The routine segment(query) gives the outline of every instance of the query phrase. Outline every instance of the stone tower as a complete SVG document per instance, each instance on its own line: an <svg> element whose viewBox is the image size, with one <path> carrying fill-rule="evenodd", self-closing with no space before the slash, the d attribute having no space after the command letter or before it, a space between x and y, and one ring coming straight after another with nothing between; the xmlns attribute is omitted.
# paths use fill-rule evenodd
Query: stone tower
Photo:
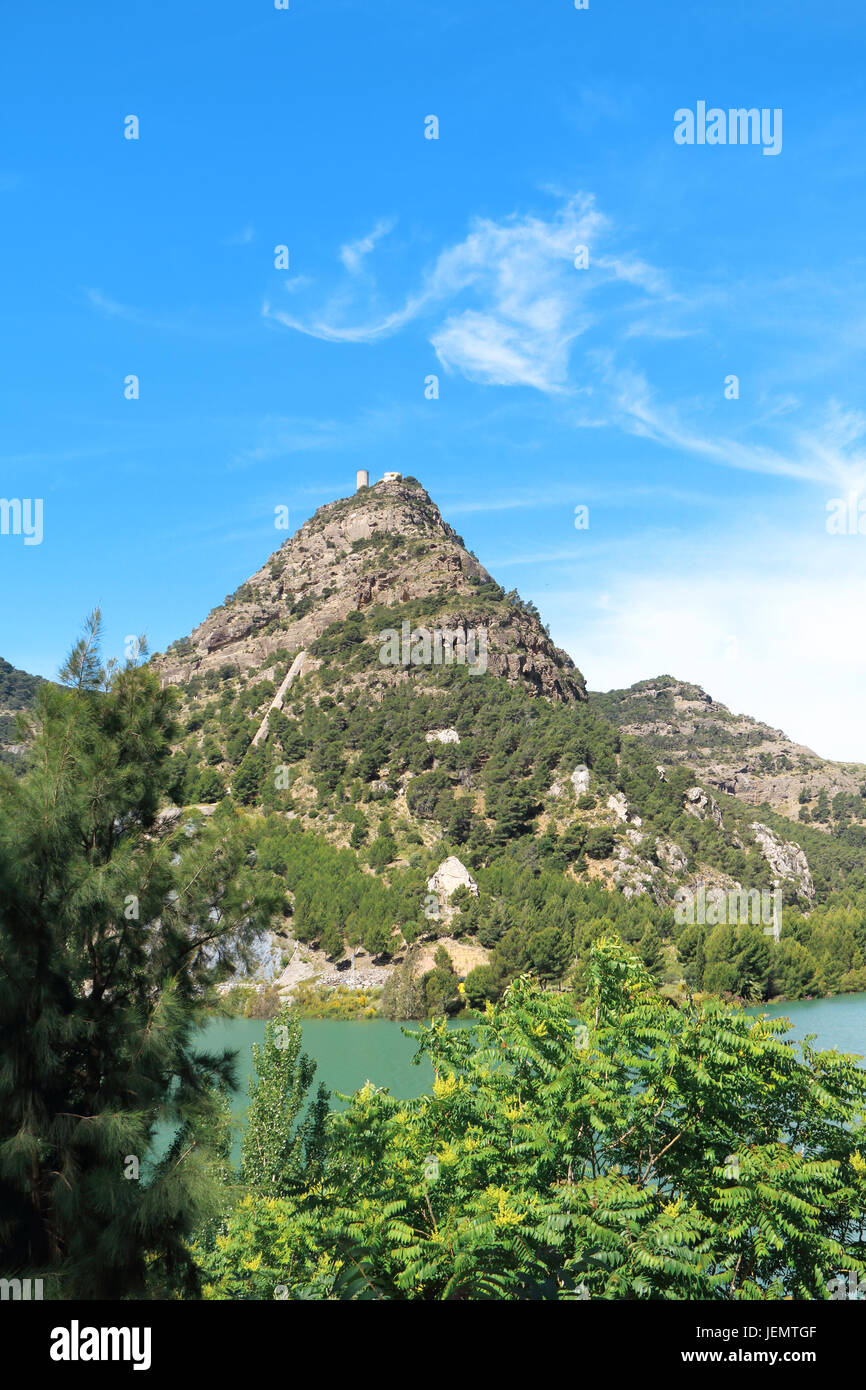
<svg viewBox="0 0 866 1390"><path fill-rule="evenodd" d="M368 470L359 469L356 473L356 490L358 490L369 485L369 474Z"/></svg>

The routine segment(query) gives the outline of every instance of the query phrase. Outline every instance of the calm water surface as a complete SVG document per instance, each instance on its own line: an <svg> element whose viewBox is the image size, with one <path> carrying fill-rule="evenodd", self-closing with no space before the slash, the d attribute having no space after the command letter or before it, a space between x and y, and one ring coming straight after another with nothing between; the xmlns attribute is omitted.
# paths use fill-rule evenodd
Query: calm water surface
<svg viewBox="0 0 866 1390"><path fill-rule="evenodd" d="M835 1048L839 1051L866 1056L866 993L857 993L830 998L782 1004L765 1005L747 1011L752 1014L763 1014L773 1017L789 1017L794 1031L789 1035L800 1041L808 1034L817 1034L814 1046L825 1049Z"/></svg>
<svg viewBox="0 0 866 1390"><path fill-rule="evenodd" d="M330 1090L350 1094L369 1081L387 1088L401 1100L424 1092L432 1083L432 1069L426 1059L419 1065L412 1064L417 1044L401 1030L419 1026L376 1019L355 1021L305 1020L302 1024L304 1048L317 1063L316 1081L323 1081ZM804 1002L760 1006L749 1013L789 1017L793 1026L792 1036L799 1040L811 1033L817 1034L816 1046L866 1055L866 993ZM241 1115L247 1104L249 1074L252 1069L252 1044L264 1042L265 1022L242 1019L213 1019L202 1032L205 1045L215 1051L227 1047L237 1050L237 1069L239 1088L234 1097L234 1111Z"/></svg>
<svg viewBox="0 0 866 1390"><path fill-rule="evenodd" d="M388 1087L393 1095L401 1099L421 1094L432 1084L433 1071L426 1059L418 1066L411 1064L418 1047L413 1040L403 1035L402 1028L419 1026L411 1023L402 1024L380 1019L338 1021L311 1019L302 1021L303 1048L317 1063L314 1087L321 1081L333 1092L352 1093L369 1081L380 1087ZM230 1047L237 1051L237 1073L239 1085L232 1108L240 1114L247 1104L249 1077L253 1069L252 1046L264 1043L265 1021L232 1018L211 1020L202 1032L204 1046L215 1051ZM332 1103L335 1108L343 1108L335 1096Z"/></svg>

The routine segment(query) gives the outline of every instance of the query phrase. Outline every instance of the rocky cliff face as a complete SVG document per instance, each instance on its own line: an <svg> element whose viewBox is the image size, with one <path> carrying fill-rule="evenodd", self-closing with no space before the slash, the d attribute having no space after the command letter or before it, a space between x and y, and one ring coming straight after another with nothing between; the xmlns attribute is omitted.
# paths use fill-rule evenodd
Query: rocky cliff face
<svg viewBox="0 0 866 1390"><path fill-rule="evenodd" d="M435 966L436 942L443 942L459 975L489 960L496 984L530 967L558 979L570 969L592 923L612 923L654 960L663 937L666 970L672 970L677 944L670 934L670 908L705 887L752 892L776 884L805 911L820 909L831 891L862 883L864 832L842 820L858 813L866 769L829 764L757 721L734 716L700 689L666 677L588 700L583 677L566 654L553 645L535 608L498 586L415 480L390 479L323 507L202 624L151 660L163 683L180 689L177 738L166 772L169 804L158 816L156 833L178 823L184 808L249 817L254 870L285 880L285 904L256 962L255 979L285 988L350 984L362 992L387 980L394 1007L417 1007L417 974ZM440 672L418 634L447 633L465 657L484 631L484 681L465 671ZM0 694L9 710L32 697L31 679L0 662ZM759 804L767 798L791 818L747 809L734 798ZM384 659L386 633L401 649L397 662ZM827 805L843 788L857 806ZM607 890L619 895L610 912L600 905ZM819 802L813 817L803 787ZM791 809L812 825L794 826Z"/></svg>
<svg viewBox="0 0 866 1390"><path fill-rule="evenodd" d="M192 632L152 660L165 683L184 684L194 676L229 667L238 672L263 668L275 652L306 650L330 628L352 613L388 608L397 616L409 605L413 627L446 628L460 634L486 632L488 671L511 682L523 682L531 691L565 701L585 700L585 682L568 655L554 646L531 607L510 601L444 518L423 488L412 481L380 482L319 509L257 572Z"/></svg>
<svg viewBox="0 0 866 1390"><path fill-rule="evenodd" d="M796 843L784 841L768 827L758 822L754 822L751 827L762 852L770 867L777 885L786 881L793 882L802 896L809 900L815 899L815 890L807 858L803 850Z"/></svg>
<svg viewBox="0 0 866 1390"><path fill-rule="evenodd" d="M665 676L638 683L628 689L590 695L593 702L622 732L638 737L669 764L683 763L695 770L709 787L731 794L752 807L767 803L776 811L796 821L801 805L812 806L823 791L831 802L840 793L857 799L866 783L866 767L858 764L841 764L823 759L811 749L793 742L781 731L744 715L736 715L697 686ZM854 813L855 820L866 819L866 802L861 817Z"/></svg>

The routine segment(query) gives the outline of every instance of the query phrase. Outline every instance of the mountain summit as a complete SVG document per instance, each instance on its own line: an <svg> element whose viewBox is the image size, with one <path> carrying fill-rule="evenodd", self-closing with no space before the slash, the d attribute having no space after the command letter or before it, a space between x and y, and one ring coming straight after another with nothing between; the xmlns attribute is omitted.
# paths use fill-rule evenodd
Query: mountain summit
<svg viewBox="0 0 866 1390"><path fill-rule="evenodd" d="M585 681L567 654L554 646L534 606L497 585L417 481L392 472L371 487L362 481L355 495L322 506L257 572L222 603L188 637L179 640L153 662L165 683L186 684L191 678L229 667L239 673L260 668L279 652L278 669L286 654L309 653L319 639L355 614L371 619L380 614L382 633L409 623L411 631L454 632L458 646L484 632L486 670L513 683L522 682L531 692L567 702L586 700ZM384 664L377 674L392 681L404 673ZM375 638L375 622L367 621L367 638ZM370 664L365 683L372 681L375 668Z"/></svg>

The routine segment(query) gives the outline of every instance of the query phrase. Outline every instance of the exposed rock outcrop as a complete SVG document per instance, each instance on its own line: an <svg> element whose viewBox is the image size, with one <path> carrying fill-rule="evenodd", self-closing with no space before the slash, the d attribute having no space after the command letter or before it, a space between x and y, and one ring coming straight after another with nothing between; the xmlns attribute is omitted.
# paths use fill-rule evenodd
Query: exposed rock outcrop
<svg viewBox="0 0 866 1390"><path fill-rule="evenodd" d="M588 768L585 764L580 764L573 772L570 779L574 788L576 795L580 796L589 792L591 778L591 774Z"/></svg>
<svg viewBox="0 0 866 1390"><path fill-rule="evenodd" d="M308 655L302 650L295 658L282 682L252 741L254 746L267 738L269 717L272 712L281 710L287 692L296 678L303 673Z"/></svg>
<svg viewBox="0 0 866 1390"><path fill-rule="evenodd" d="M448 900L459 887L465 887L474 896L478 896L478 885L457 856L449 856L438 867L427 883L428 891L437 894L441 899Z"/></svg>
<svg viewBox="0 0 866 1390"><path fill-rule="evenodd" d="M668 897L664 880L661 870L637 852L642 837L633 831L626 831L630 841L617 844L614 853L613 884L628 898L649 895L660 905L665 905Z"/></svg>
<svg viewBox="0 0 866 1390"><path fill-rule="evenodd" d="M715 799L700 787L694 786L686 791L684 797L684 808L686 812L701 820L711 819L718 829L724 829L721 811Z"/></svg>
<svg viewBox="0 0 866 1390"><path fill-rule="evenodd" d="M800 893L810 900L815 898L815 889L806 854L800 847L792 842L783 841L766 825L756 822L751 824L759 847L778 883L785 880L795 882Z"/></svg>
<svg viewBox="0 0 866 1390"><path fill-rule="evenodd" d="M656 857L660 863L672 873L677 874L685 872L688 867L688 858L682 849L672 841L658 836L655 843Z"/></svg>
<svg viewBox="0 0 866 1390"><path fill-rule="evenodd" d="M635 826L639 826L643 823L641 817L630 812L624 793L618 792L609 796L607 800L607 807L613 814L617 821L623 823L627 822Z"/></svg>

